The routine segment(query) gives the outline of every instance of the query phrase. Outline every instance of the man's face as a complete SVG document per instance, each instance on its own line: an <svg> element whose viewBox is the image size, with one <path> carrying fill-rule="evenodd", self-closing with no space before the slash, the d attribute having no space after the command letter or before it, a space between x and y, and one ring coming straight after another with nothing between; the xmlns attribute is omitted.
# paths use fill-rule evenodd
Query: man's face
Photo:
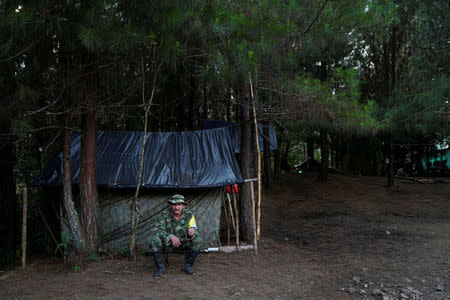
<svg viewBox="0 0 450 300"><path fill-rule="evenodd" d="M176 203L178 204L171 204L171 209L172 207L173 214L178 216L181 215L183 208L184 210L185 204L181 203Z"/></svg>

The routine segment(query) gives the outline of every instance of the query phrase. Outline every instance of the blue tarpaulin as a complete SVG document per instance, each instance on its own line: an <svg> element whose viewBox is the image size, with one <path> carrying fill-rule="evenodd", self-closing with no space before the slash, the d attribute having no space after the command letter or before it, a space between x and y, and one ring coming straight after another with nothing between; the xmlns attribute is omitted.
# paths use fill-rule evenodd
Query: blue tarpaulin
<svg viewBox="0 0 450 300"><path fill-rule="evenodd" d="M222 121L212 120L203 120L203 129L222 128L227 128L230 132L232 142L235 153L239 153L239 143L240 139L239 130L239 124L226 122ZM269 123L269 137L268 137L270 144L270 150L272 151L278 149L275 129L273 125ZM261 153L263 151L263 125L258 123L258 134L259 132L258 139Z"/></svg>
<svg viewBox="0 0 450 300"><path fill-rule="evenodd" d="M144 159L142 186L152 188L202 188L224 186L244 181L237 162L228 128L217 128L206 130L183 132L148 132L147 136ZM98 151L97 158L97 185L121 188L131 188L136 187L139 169L139 162L143 136L143 132L125 132L99 131L97 142ZM62 186L62 152L35 178L31 185ZM81 137L79 133L71 133L71 172L73 184L79 184L80 172L80 161Z"/></svg>

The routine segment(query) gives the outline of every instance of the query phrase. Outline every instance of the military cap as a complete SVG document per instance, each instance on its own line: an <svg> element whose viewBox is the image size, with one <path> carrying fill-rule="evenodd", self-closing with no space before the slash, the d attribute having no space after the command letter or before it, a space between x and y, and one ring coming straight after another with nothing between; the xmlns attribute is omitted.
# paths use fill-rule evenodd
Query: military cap
<svg viewBox="0 0 450 300"><path fill-rule="evenodd" d="M184 196L179 194L175 194L175 196L174 194L170 200L168 200L169 205L170 204L179 204L177 203L187 204L184 200Z"/></svg>

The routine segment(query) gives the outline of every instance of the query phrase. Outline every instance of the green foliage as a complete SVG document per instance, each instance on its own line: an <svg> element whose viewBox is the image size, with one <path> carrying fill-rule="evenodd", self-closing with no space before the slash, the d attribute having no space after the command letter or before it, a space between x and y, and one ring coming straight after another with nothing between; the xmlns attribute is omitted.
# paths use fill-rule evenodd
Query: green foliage
<svg viewBox="0 0 450 300"><path fill-rule="evenodd" d="M73 270L75 273L80 271L81 269L80 265L75 265L73 269Z"/></svg>
<svg viewBox="0 0 450 300"><path fill-rule="evenodd" d="M96 66L99 129L142 130L141 91L143 78L146 98L156 83L151 123L152 130L188 130L187 119L192 118L196 130L200 127L202 117L214 117L224 120L228 108L234 117L247 93L250 74L258 92L258 117L277 121L290 130L285 136L296 148L291 161L302 159L300 146L310 129L327 128L333 134L367 135L382 131L394 133L399 137L425 135L437 132L447 135L449 86L447 62L449 57L447 17L450 13L448 3L441 1L407 1L400 4L395 0L287 1L268 0L256 1L90 1L86 2L70 1L63 5L58 1L4 1L0 3L0 123L7 124L0 133L12 134L17 143L18 162L15 168L21 181L28 181L59 149L58 132L65 112L69 112L72 118L70 126L76 130L80 125L91 66Z"/></svg>
<svg viewBox="0 0 450 300"><path fill-rule="evenodd" d="M374 66L370 68L363 67L362 77L367 89L363 96L376 101L378 105L375 110L378 121L378 128L382 131L392 133L400 137L407 135L426 135L436 132L441 132L445 135L447 130L446 121L448 111L444 112L447 105L449 83L448 70L444 71L443 62L448 59L449 51L444 42L442 36L448 35L448 30L441 31L445 16L450 12L448 5L435 1L430 5L417 1L410 1L402 5L396 5L395 1L386 3L379 1L374 1L369 8L383 15L388 22L378 31L365 33L362 29L363 39L361 44L365 44L367 56L361 57L365 64Z"/></svg>
<svg viewBox="0 0 450 300"><path fill-rule="evenodd" d="M193 296L187 293L184 294L182 299L188 300L189 299L194 299Z"/></svg>

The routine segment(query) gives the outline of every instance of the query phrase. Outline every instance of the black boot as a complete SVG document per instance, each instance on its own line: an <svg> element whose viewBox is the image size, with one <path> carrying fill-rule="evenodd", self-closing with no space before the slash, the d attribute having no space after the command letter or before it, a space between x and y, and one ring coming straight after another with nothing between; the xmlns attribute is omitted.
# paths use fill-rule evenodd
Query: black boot
<svg viewBox="0 0 450 300"><path fill-rule="evenodd" d="M159 250L156 252L152 252L153 258L157 267L157 272L152 276L156 277L160 277L164 274L165 270L163 258L162 252L163 251Z"/></svg>
<svg viewBox="0 0 450 300"><path fill-rule="evenodd" d="M183 270L185 272L189 275L191 275L195 274L195 270L194 272L191 268L194 263L196 258L198 254L199 253L191 249L187 251L185 259L185 264Z"/></svg>

